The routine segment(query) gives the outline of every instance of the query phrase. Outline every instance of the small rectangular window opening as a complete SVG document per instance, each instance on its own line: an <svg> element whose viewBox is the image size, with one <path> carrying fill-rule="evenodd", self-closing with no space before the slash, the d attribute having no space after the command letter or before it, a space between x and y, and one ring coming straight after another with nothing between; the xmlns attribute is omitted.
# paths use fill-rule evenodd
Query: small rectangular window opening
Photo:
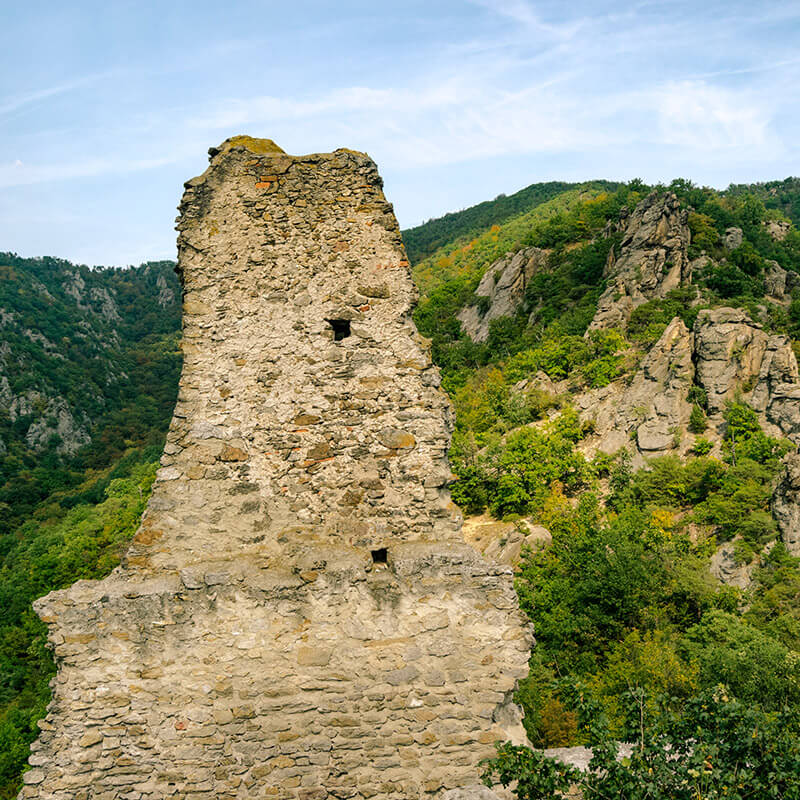
<svg viewBox="0 0 800 800"><path fill-rule="evenodd" d="M334 340L339 341L348 337L351 335L350 324L350 320L342 319L331 319L327 320L334 332Z"/></svg>
<svg viewBox="0 0 800 800"><path fill-rule="evenodd" d="M372 561L376 564L387 564L387 548L379 548L371 551Z"/></svg>

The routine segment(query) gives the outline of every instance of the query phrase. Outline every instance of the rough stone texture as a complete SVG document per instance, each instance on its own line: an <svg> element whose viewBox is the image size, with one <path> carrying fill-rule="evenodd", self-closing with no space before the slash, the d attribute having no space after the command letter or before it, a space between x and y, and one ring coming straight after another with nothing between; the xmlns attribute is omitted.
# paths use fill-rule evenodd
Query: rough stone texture
<svg viewBox="0 0 800 800"><path fill-rule="evenodd" d="M574 396L573 400L584 421L592 420L595 435L586 440L587 449L612 453L634 440L638 465L644 458L670 451L685 453L692 441L680 435L686 431L692 406L688 399L694 383L704 390L708 399L709 429L703 434L718 442L723 426L722 414L726 403L740 396L759 413L761 424L770 435L784 436L800 445L800 374L790 339L784 335L769 335L742 310L724 307L700 311L692 333L676 317L667 327L659 340L646 355L629 385L622 381ZM565 387L556 384L554 391L559 394Z"/></svg>
<svg viewBox="0 0 800 800"><path fill-rule="evenodd" d="M763 223L769 235L774 239L778 241L783 241L791 230L792 224L789 220L768 220Z"/></svg>
<svg viewBox="0 0 800 800"><path fill-rule="evenodd" d="M688 211L681 209L677 197L671 193L660 195L654 192L640 202L626 220L619 258L615 260L612 249L605 273L609 277L608 286L599 299L597 312L588 329L625 328L634 308L652 299L665 296L669 291L690 282L691 276L688 248L691 239L688 224Z"/></svg>
<svg viewBox="0 0 800 800"><path fill-rule="evenodd" d="M735 395L745 387L753 388L750 384L759 373L769 337L758 323L753 322L743 310L732 308L718 308L700 311L694 327L697 375L698 383L706 390L709 410L714 413L722 410L726 402L734 399Z"/></svg>
<svg viewBox="0 0 800 800"><path fill-rule="evenodd" d="M743 244L743 233L742 228L734 227L727 228L723 239L724 245L727 249L732 250L738 249Z"/></svg>
<svg viewBox="0 0 800 800"><path fill-rule="evenodd" d="M767 267L765 274L765 285L766 295L772 299L778 301L783 301L787 288L787 272L774 260L766 261Z"/></svg>
<svg viewBox="0 0 800 800"><path fill-rule="evenodd" d="M498 795L486 786L480 785L473 786L456 789L448 790L441 795L441 800L497 800Z"/></svg>
<svg viewBox="0 0 800 800"><path fill-rule="evenodd" d="M347 151L291 158L269 141L236 137L213 151L209 170L186 184L179 225L179 264L184 286L184 364L178 400L151 500L123 564L102 582L81 582L36 601L58 663L52 703L33 751L21 799L115 800L273 798L418 798L477 782L479 760L494 753L493 741L523 735L512 696L517 679L525 675L532 636L519 611L509 568L487 563L462 541L460 516L446 490L451 411L430 356L410 317L415 294L396 222L375 166L366 155Z"/></svg>
<svg viewBox="0 0 800 800"><path fill-rule="evenodd" d="M692 385L694 372L692 360L693 338L682 321L676 317L668 326L658 341L646 356L625 395L625 409L629 417L637 421L639 409L643 418L636 428L637 446L644 455L671 449L676 431L686 428L692 408L687 398Z"/></svg>
<svg viewBox="0 0 800 800"><path fill-rule="evenodd" d="M786 305L790 304L792 291L800 284L800 276L798 273L785 270L774 260L768 260L765 276L765 287L767 297L776 302Z"/></svg>
<svg viewBox="0 0 800 800"><path fill-rule="evenodd" d="M505 316L512 316L523 301L526 289L532 276L546 268L548 264L548 251L532 247L523 249L496 261L488 268L475 292L476 296L489 298L488 308L483 314L478 306L466 306L458 315L463 331L475 341L482 342L488 338L490 322L494 319Z"/></svg>
<svg viewBox="0 0 800 800"><path fill-rule="evenodd" d="M784 457L784 466L778 478L772 501L772 512L778 526L783 541L787 549L792 555L800 556L800 453L791 453Z"/></svg>
<svg viewBox="0 0 800 800"><path fill-rule="evenodd" d="M692 408L687 399L694 379L693 350L693 336L679 318L675 318L667 327L657 343L651 348L629 386L624 387L618 383L589 393L577 399L576 404L583 418L592 420L599 440L596 444L597 449L611 453L628 445L632 437L641 456L653 456L675 448L676 432L686 428Z"/></svg>
<svg viewBox="0 0 800 800"><path fill-rule="evenodd" d="M722 411L726 402L741 394L762 417L770 432L785 436L800 444L800 374L790 340L786 335L769 335L741 309L719 308L699 312L695 325L695 346L696 382L706 390L710 412L714 414Z"/></svg>
<svg viewBox="0 0 800 800"><path fill-rule="evenodd" d="M742 589L746 589L752 584L752 573L758 565L755 560L749 564L738 564L735 555L735 542L728 542L720 545L711 558L710 573L722 583Z"/></svg>

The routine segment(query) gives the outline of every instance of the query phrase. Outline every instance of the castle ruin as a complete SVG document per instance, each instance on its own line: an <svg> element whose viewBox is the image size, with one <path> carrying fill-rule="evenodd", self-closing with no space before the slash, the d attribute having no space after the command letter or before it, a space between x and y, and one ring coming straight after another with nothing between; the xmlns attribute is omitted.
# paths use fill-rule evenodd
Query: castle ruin
<svg viewBox="0 0 800 800"><path fill-rule="evenodd" d="M427 350L410 317L416 297L396 220L373 161L351 150L292 158L268 140L235 137L213 150L207 172L187 183L179 220L179 269L184 286L183 369L177 403L151 499L123 563L105 581L83 581L36 601L58 664L51 703L24 777L23 800L181 800L423 798L479 782L478 761L494 753L493 742L521 733L512 696L517 680L525 675L532 635L518 608L509 569L488 563L462 542L460 514L449 498L447 457L453 414Z"/></svg>

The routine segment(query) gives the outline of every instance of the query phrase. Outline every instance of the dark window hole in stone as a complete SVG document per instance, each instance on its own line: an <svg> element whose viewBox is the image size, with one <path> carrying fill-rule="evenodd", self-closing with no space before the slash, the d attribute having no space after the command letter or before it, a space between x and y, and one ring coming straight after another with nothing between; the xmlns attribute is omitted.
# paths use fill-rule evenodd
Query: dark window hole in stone
<svg viewBox="0 0 800 800"><path fill-rule="evenodd" d="M371 551L372 561L376 564L386 564L388 555L387 548L379 548Z"/></svg>
<svg viewBox="0 0 800 800"><path fill-rule="evenodd" d="M328 319L327 321L333 330L334 332L334 340L339 341L348 337L351 335L350 320L340 319Z"/></svg>

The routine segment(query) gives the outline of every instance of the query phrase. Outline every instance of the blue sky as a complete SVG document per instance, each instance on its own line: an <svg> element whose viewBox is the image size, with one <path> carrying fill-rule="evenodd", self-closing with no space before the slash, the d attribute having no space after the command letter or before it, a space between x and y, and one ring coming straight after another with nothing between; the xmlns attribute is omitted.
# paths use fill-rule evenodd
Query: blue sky
<svg viewBox="0 0 800 800"><path fill-rule="evenodd" d="M344 146L367 151L376 160L402 227L544 180L624 179L667 180L679 176L715 186L800 175L800 0L672 0L551 2L547 0L319 0L138 1L31 0L0 6L0 248L27 256L55 255L90 264L125 264L175 256L174 215L184 181L206 169L206 149L237 133L271 137L290 153L325 151Z"/></svg>

